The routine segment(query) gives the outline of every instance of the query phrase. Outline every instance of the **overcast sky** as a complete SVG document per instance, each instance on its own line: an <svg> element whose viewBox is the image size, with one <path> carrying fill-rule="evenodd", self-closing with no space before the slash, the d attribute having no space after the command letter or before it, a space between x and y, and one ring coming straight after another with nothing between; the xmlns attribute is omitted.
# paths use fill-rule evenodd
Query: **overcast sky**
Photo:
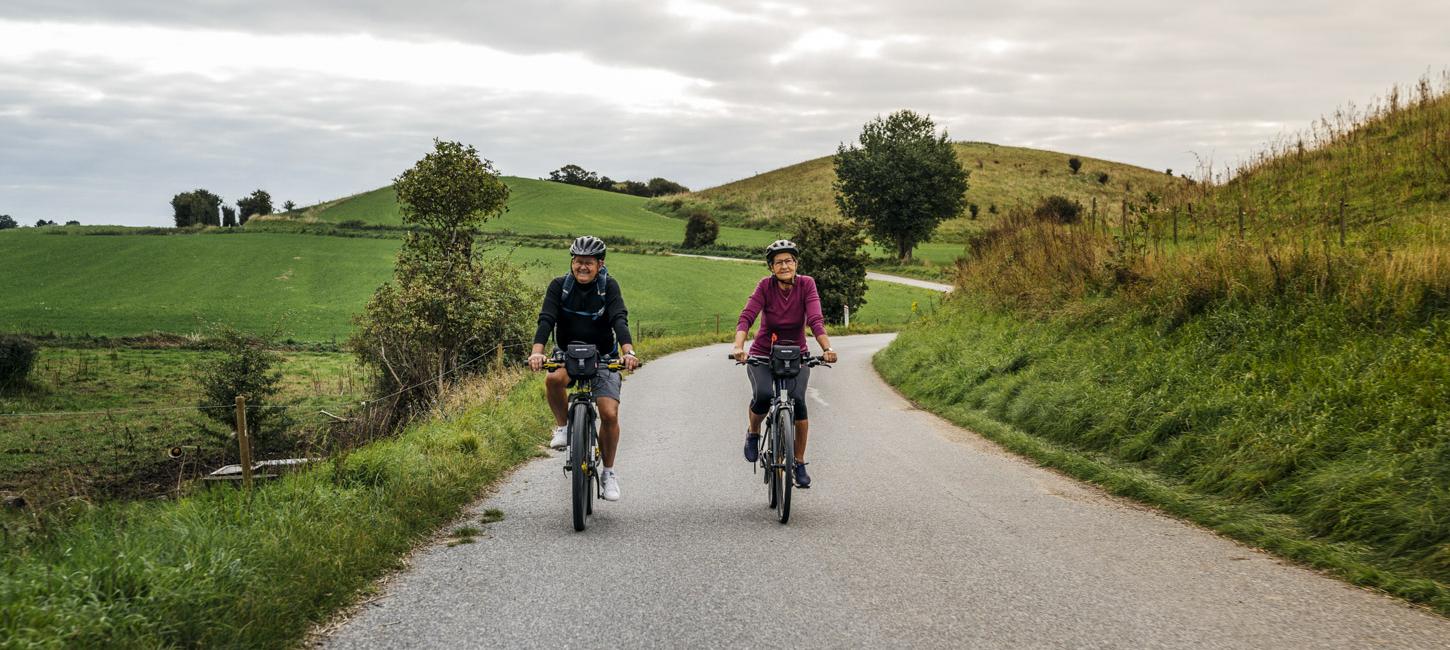
<svg viewBox="0 0 1450 650"><path fill-rule="evenodd" d="M570 162L621 180L663 176L700 189L833 152L869 119L904 107L929 114L956 139L1043 148L1187 172L1199 157L1229 163L1349 102L1361 103L1450 63L1450 2L1081 2L774 1L696 0L609 1L305 0L5 0L0 3L0 210L27 225L41 218L91 223L168 224L172 194L204 186L231 202L259 187L284 200L308 204L382 186L428 151L434 136L473 144L505 174L538 178Z"/></svg>

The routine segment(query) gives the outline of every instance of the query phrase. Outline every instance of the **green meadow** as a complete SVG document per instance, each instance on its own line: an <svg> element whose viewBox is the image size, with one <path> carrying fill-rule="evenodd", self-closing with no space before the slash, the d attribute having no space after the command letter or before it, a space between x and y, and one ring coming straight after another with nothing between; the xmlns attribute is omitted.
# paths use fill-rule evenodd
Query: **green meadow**
<svg viewBox="0 0 1450 650"><path fill-rule="evenodd" d="M503 177L510 190L508 212L485 223L485 231L508 231L521 234L594 235L679 245L684 238L684 222L644 209L648 199L559 183L515 177ZM395 193L390 185L379 189L315 206L302 211L299 220L313 220L336 224L352 221L383 225L402 226L401 216ZM722 226L718 240L720 244L762 247L778 237L772 232Z"/></svg>
<svg viewBox="0 0 1450 650"><path fill-rule="evenodd" d="M0 287L0 330L71 335L128 336L158 331L183 334L205 332L208 322L221 321L252 332L278 331L283 338L316 342L343 340L351 329L351 320L378 286L389 279L399 240L331 237L268 233L92 236L21 229L0 232L0 255L12 268L23 269ZM765 275L763 266L668 256L614 254L609 257L610 272L622 283L633 322L648 334L683 333L713 327L716 314L727 320L738 312L756 281ZM924 305L935 297L930 291L872 281L866 307L852 319L861 324L902 323L910 318L913 301ZM523 265L525 281L540 290L568 268L565 249L501 248L493 250Z"/></svg>

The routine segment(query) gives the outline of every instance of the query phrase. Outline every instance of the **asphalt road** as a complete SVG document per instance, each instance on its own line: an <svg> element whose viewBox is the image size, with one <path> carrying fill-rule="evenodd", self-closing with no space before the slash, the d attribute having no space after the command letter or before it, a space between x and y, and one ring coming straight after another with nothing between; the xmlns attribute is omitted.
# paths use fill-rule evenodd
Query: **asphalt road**
<svg viewBox="0 0 1450 650"><path fill-rule="evenodd" d="M487 526L477 542L448 548L440 542L415 554L408 569L387 582L383 593L323 642L330 648L481 647L845 647L1348 647L1450 648L1450 621L1294 566L1033 466L905 402L876 376L868 360L892 335L837 338L842 363L815 371L809 396L813 427L809 457L815 486L796 493L790 524L781 526L766 506L764 485L739 456L748 386L742 370L724 361L725 345L694 350L655 360L625 382L619 471L623 500L597 505L588 530L578 534L570 528L567 478L557 457L531 462L512 475L463 522L475 524L484 508L500 508L507 518Z"/></svg>

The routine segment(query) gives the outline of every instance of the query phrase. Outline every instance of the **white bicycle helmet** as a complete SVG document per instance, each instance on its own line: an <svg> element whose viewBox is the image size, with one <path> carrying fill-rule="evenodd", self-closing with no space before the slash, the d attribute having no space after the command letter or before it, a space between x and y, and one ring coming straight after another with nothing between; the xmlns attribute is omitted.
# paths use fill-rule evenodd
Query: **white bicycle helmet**
<svg viewBox="0 0 1450 650"><path fill-rule="evenodd" d="M799 257L800 253L799 248L793 241L782 239L774 242L767 246L765 250L765 259L769 267L774 256L779 253L784 252L789 252Z"/></svg>
<svg viewBox="0 0 1450 650"><path fill-rule="evenodd" d="M569 249L572 256L593 256L603 261L606 254L606 245L600 238L586 235L576 238Z"/></svg>

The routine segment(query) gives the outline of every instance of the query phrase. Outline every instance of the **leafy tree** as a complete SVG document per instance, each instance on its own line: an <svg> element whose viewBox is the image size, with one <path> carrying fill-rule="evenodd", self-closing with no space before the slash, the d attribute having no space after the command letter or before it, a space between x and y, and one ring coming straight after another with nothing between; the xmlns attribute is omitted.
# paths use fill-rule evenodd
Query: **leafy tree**
<svg viewBox="0 0 1450 650"><path fill-rule="evenodd" d="M576 164L567 164L549 173L549 180L567 184L589 187L598 187L600 179L595 172L589 171Z"/></svg>
<svg viewBox="0 0 1450 650"><path fill-rule="evenodd" d="M495 344L507 344L517 357L515 342L527 340L532 333L529 315L537 305L533 293L521 279L519 269L502 258L487 258L474 245L478 229L485 221L502 213L510 193L490 162L480 159L475 148L455 142L435 140L434 150L394 181L404 223L417 229L407 234L399 252L393 279L378 289L356 321L358 326L348 345L373 372L379 394L395 394L402 408L390 412L387 425L437 396L438 380L485 368L477 360L493 354Z"/></svg>
<svg viewBox="0 0 1450 650"><path fill-rule="evenodd" d="M14 218L7 214L3 215L0 215L0 230L9 229L18 227L18 224Z"/></svg>
<svg viewBox="0 0 1450 650"><path fill-rule="evenodd" d="M689 192L689 188L679 183L668 180L660 177L649 179L647 186L652 197Z"/></svg>
<svg viewBox="0 0 1450 650"><path fill-rule="evenodd" d="M196 372L196 379L200 387L198 408L202 415L220 424L229 438L235 427L235 410L212 407L232 404L238 395L245 396L247 407L247 429L252 439L254 451L261 453L283 451L287 447L285 431L292 423L285 410L272 403L279 393L282 374L276 367L282 362L281 355L270 349L268 339L247 334L225 325L218 325L213 341L220 349L220 356L202 361Z"/></svg>
<svg viewBox="0 0 1450 650"><path fill-rule="evenodd" d="M56 222L52 220L38 219L34 227L39 227L52 226L56 225Z"/></svg>
<svg viewBox="0 0 1450 650"><path fill-rule="evenodd" d="M0 391L8 390L19 386L24 383L34 364L38 353L38 346L28 338L14 335L0 335Z"/></svg>
<svg viewBox="0 0 1450 650"><path fill-rule="evenodd" d="M197 225L210 226L220 226L220 218L219 211L222 201L221 197L201 188L188 192L176 194L170 202L173 207L175 226L181 228Z"/></svg>
<svg viewBox="0 0 1450 650"><path fill-rule="evenodd" d="M653 196L648 185L642 182L630 180L626 180L616 184L613 191L636 196L645 197L649 197Z"/></svg>
<svg viewBox="0 0 1450 650"><path fill-rule="evenodd" d="M878 117L864 126L859 138L860 146L841 144L834 159L836 202L843 215L866 226L875 241L891 244L900 259L908 262L915 246L929 237L941 221L956 216L964 207L968 173L959 163L945 130L938 136L929 117L903 109L883 119Z"/></svg>
<svg viewBox="0 0 1450 650"><path fill-rule="evenodd" d="M237 212L232 206L221 206L222 216L222 225L229 228L238 226L237 216Z"/></svg>
<svg viewBox="0 0 1450 650"><path fill-rule="evenodd" d="M1077 223L1080 219L1083 207L1080 203L1059 195L1052 195L1043 198L1035 208L1033 214L1036 218L1064 224Z"/></svg>
<svg viewBox="0 0 1450 650"><path fill-rule="evenodd" d="M283 203L283 208L284 212L289 212L295 209L296 205L294 201L288 200Z"/></svg>
<svg viewBox="0 0 1450 650"><path fill-rule="evenodd" d="M703 248L714 244L718 236L719 226L716 220L705 211L696 209L692 212L686 224L685 235L683 246L687 248Z"/></svg>
<svg viewBox="0 0 1450 650"><path fill-rule="evenodd" d="M67 226L77 226L81 223L77 220L69 220L65 222L66 227Z"/></svg>
<svg viewBox="0 0 1450 650"><path fill-rule="evenodd" d="M1082 161L1076 157L1070 157L1068 160L1068 165L1070 168L1072 174L1076 175L1079 171L1082 165Z"/></svg>
<svg viewBox="0 0 1450 650"><path fill-rule="evenodd" d="M274 211L270 194L263 190L257 189L247 197L237 200L237 205L239 212L239 223L244 225L251 217L259 215L271 215Z"/></svg>
<svg viewBox="0 0 1450 650"><path fill-rule="evenodd" d="M843 309L847 304L855 311L866 304L866 266L870 257L863 249L866 239L861 227L854 222L806 217L799 221L792 239L800 247L799 264L800 272L815 279L820 297L823 314L828 322L835 324L842 322L844 316Z"/></svg>

